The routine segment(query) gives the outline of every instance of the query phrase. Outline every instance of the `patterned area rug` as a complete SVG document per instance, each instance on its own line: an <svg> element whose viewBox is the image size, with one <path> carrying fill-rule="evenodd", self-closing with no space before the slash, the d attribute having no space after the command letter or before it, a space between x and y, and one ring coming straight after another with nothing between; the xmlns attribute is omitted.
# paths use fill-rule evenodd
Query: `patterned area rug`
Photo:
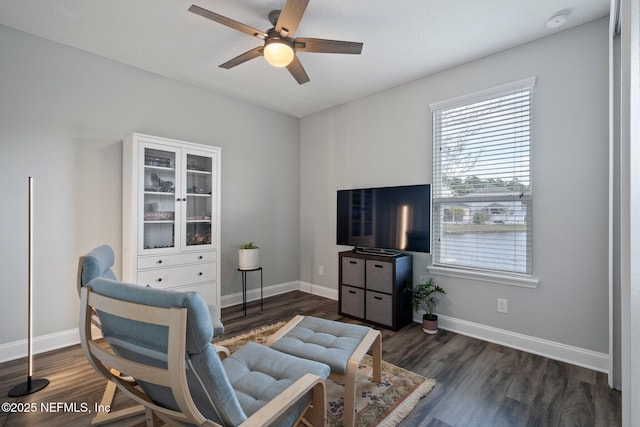
<svg viewBox="0 0 640 427"><path fill-rule="evenodd" d="M356 427L373 426L394 426L407 416L421 398L427 395L435 385L435 380L425 378L407 370L386 362L382 361L382 382L378 384L371 381L371 357L366 354L358 370L356 390L356 419L355 423ZM328 425L332 427L342 426L343 410L343 385L331 380L326 380ZM246 334L214 342L219 345L225 346L232 353L249 340L264 344L269 336L277 331L285 322L275 324L264 327Z"/></svg>

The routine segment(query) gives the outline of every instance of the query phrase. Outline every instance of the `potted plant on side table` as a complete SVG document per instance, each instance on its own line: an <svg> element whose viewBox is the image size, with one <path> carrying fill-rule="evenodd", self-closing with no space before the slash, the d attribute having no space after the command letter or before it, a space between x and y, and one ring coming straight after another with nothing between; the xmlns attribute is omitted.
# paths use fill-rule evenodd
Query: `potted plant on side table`
<svg viewBox="0 0 640 427"><path fill-rule="evenodd" d="M252 242L249 242L238 245L238 249L239 269L244 270L250 270L255 269L259 267L259 247Z"/></svg>
<svg viewBox="0 0 640 427"><path fill-rule="evenodd" d="M438 317L433 312L439 301L436 297L437 293L446 294L446 291L441 287L435 284L434 279L432 278L423 283L421 283L415 288L406 288L411 294L411 300L413 309L417 312L420 310L424 310L423 319L423 331L428 334L436 334L438 331Z"/></svg>

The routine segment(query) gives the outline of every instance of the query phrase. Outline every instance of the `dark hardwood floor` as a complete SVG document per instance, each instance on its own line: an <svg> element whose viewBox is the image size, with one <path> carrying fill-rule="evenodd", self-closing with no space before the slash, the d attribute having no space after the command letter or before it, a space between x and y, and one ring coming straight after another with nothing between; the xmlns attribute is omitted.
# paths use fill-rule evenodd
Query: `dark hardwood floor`
<svg viewBox="0 0 640 427"><path fill-rule="evenodd" d="M621 425L621 394L608 388L606 375L586 369L442 330L435 336L426 336L416 323L396 332L383 330L383 359L437 381L436 387L416 407L400 425L404 427L479 426L599 426L608 427ZM91 368L78 345L35 356L33 378L47 378L52 382L48 387L34 394L18 398L7 398L8 390L25 380L25 359L0 364L0 403L29 403L36 407L35 412L8 413L0 410L0 427L37 426L88 426L95 414L83 412L84 405L92 411L101 398L105 383ZM226 330L223 339L272 323L288 320L296 314L312 315L329 319L357 323L338 315L337 302L301 292L294 292L265 299L262 314L258 303L250 303L247 318L239 306L224 309L222 315ZM142 416L110 425L141 427L145 425ZM133 403L118 392L113 409L121 409ZM58 412L43 412L42 404ZM70 412L74 403L78 412Z"/></svg>

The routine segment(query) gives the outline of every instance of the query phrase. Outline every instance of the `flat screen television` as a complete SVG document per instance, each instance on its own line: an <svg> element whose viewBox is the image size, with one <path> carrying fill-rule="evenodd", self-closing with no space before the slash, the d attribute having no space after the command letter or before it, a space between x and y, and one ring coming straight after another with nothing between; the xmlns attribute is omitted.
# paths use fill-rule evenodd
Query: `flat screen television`
<svg viewBox="0 0 640 427"><path fill-rule="evenodd" d="M430 253L430 184L417 185L339 190L337 194L337 244L352 246L359 249L369 249L383 252L387 250L398 251L423 252Z"/></svg>

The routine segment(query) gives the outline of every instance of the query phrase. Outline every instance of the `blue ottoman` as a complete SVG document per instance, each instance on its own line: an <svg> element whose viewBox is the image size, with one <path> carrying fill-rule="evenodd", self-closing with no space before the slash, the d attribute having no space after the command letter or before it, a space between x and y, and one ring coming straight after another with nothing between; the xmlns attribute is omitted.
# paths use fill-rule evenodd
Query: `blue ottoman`
<svg viewBox="0 0 640 427"><path fill-rule="evenodd" d="M356 373L361 360L368 350L372 348L373 366L372 380L378 383L381 382L381 362L382 356L381 332L365 326L351 324L308 316L302 316L298 315L270 337L266 344L276 350L302 358L321 362L330 366L331 370L329 378L345 384L344 409L344 415L343 426L348 427L354 426L355 412Z"/></svg>

